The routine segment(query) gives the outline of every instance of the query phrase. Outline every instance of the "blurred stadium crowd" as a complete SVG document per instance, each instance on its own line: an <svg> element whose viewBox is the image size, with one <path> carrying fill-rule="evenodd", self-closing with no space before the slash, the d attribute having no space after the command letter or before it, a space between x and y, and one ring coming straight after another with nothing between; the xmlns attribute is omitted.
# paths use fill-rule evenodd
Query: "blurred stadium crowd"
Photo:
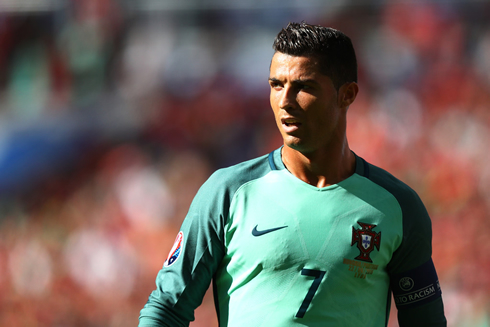
<svg viewBox="0 0 490 327"><path fill-rule="evenodd" d="M268 71L274 35L289 21L304 21L335 27L351 36L358 55L361 93L349 112L348 136L353 151L404 180L419 193L433 218L433 259L438 270L450 326L490 327L490 151L490 3L483 1L331 1L328 5L321 1L218 1L162 2L147 0L138 3L109 0L79 0L62 2L2 2L0 14L0 326L136 326L139 312L154 286L155 275L163 263L196 190L215 169L267 153L282 144L268 102ZM192 326L217 326L212 300L208 294Z"/></svg>

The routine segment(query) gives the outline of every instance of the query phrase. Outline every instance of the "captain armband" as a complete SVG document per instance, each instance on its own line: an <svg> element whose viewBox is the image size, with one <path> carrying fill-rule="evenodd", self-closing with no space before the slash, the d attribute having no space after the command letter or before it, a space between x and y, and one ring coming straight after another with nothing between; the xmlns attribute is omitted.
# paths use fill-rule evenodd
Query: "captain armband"
<svg viewBox="0 0 490 327"><path fill-rule="evenodd" d="M411 308L428 303L437 299L441 296L441 290L436 271L432 259L418 267L404 273L391 276L391 288L394 296L394 300L397 307L399 309Z"/></svg>

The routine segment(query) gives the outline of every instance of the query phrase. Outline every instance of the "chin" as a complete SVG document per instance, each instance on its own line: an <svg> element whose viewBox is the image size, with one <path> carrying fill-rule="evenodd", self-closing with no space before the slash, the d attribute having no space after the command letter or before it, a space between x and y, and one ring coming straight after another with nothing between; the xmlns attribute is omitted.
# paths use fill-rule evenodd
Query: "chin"
<svg viewBox="0 0 490 327"><path fill-rule="evenodd" d="M283 138L284 142L284 145L294 149L301 147L302 142L299 138L288 135L287 135Z"/></svg>
<svg viewBox="0 0 490 327"><path fill-rule="evenodd" d="M307 142L304 140L297 138L289 137L284 139L284 145L296 151L305 155L313 153L320 149L320 145L314 142Z"/></svg>
<svg viewBox="0 0 490 327"><path fill-rule="evenodd" d="M300 141L302 140L297 140L291 141L285 140L284 144L290 148L297 151L302 153L306 153L311 152L311 149L303 142Z"/></svg>

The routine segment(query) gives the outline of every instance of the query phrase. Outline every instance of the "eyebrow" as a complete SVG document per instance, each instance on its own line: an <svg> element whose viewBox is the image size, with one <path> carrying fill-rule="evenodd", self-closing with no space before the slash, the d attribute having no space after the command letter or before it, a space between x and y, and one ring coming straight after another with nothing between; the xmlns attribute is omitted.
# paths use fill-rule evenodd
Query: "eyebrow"
<svg viewBox="0 0 490 327"><path fill-rule="evenodd" d="M320 84L314 79L296 79L291 82L294 84L305 84L309 83L314 84ZM279 79L272 77L268 79L268 80L272 82L281 82Z"/></svg>
<svg viewBox="0 0 490 327"><path fill-rule="evenodd" d="M293 85L294 83L303 84L320 84L314 79L297 79L292 81Z"/></svg>

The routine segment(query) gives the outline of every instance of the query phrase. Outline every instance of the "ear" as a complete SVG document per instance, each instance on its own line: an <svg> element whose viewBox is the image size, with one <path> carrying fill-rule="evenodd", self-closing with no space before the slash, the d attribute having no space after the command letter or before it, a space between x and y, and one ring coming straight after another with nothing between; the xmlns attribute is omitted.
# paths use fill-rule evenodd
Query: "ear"
<svg viewBox="0 0 490 327"><path fill-rule="evenodd" d="M347 110L348 108L354 101L355 100L359 90L358 84L355 82L350 82L348 83L344 83L339 90L339 101L340 107L344 108Z"/></svg>

